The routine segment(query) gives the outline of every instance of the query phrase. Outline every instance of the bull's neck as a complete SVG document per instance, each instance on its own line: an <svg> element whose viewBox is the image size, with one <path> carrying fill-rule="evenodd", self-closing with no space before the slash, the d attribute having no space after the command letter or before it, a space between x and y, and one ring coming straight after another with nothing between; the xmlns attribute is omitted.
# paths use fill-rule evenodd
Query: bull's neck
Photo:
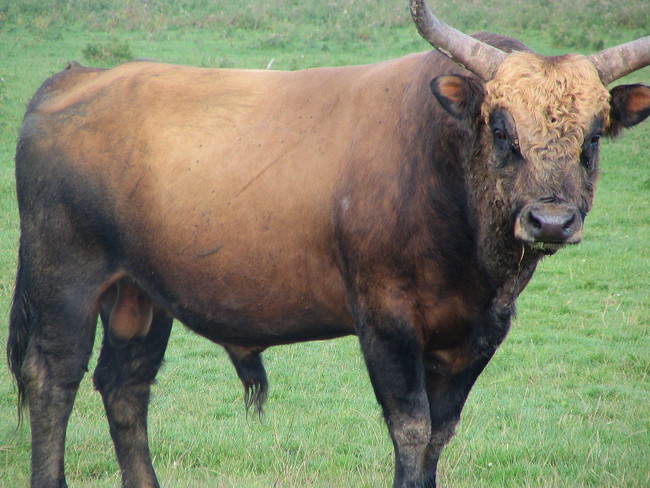
<svg viewBox="0 0 650 488"><path fill-rule="evenodd" d="M474 225L477 259L482 265L497 291L497 301L513 304L530 279L542 255L533 251L515 238L511 210L506 204L495 198L496 181L492 181L486 169L487 155L480 149L487 146L477 141L476 149L467 161L463 172L465 189L468 197L468 204Z"/></svg>
<svg viewBox="0 0 650 488"><path fill-rule="evenodd" d="M532 276L541 255L533 252L515 240L510 211L495 204L490 182L475 168L481 165L482 157L479 139L473 140L472 135L458 128L447 133L442 128L437 132L438 137L428 141L429 150L421 181L428 182L423 187L428 204L427 217L434 225L436 233L429 236L435 253L441 256L443 262L456 261L463 270L463 279L470 279L474 284L476 293L491 297L491 301L503 308L514 310L514 302ZM436 123L450 127L444 117Z"/></svg>
<svg viewBox="0 0 650 488"><path fill-rule="evenodd" d="M420 211L425 210L420 226L428 241L428 252L442 263L454 263L454 276L446 276L448 282L458 282L460 287L471 288L472 283L477 294L508 309L513 309L515 300L528 282L541 256L524 249L514 238L510 210L498 206L494 201L494 182L489 181L485 162L487 157L481 149L486 144L480 139L481 127L467 127L457 121L432 99L429 84L440 61L434 57L425 58L420 68L404 91L401 119L412 122L403 126L401 131L404 150L404 164L414 173L410 181L417 181L421 196L408 199L418 205L418 210L411 214L416 220ZM414 186L405 184L402 196L404 201Z"/></svg>

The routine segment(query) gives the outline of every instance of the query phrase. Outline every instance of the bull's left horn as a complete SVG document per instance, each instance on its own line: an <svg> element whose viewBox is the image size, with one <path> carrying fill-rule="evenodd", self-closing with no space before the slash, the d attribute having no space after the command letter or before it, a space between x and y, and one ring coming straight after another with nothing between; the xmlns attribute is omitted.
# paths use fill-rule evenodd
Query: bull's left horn
<svg viewBox="0 0 650 488"><path fill-rule="evenodd" d="M604 50L588 57L596 67L599 73L601 80L605 86L614 81L630 73L650 65L650 36L646 36L630 42Z"/></svg>
<svg viewBox="0 0 650 488"><path fill-rule="evenodd" d="M492 79L500 65L508 54L457 30L437 19L428 8L424 0L411 0L410 4L411 14L421 36L437 49L464 66L485 81Z"/></svg>

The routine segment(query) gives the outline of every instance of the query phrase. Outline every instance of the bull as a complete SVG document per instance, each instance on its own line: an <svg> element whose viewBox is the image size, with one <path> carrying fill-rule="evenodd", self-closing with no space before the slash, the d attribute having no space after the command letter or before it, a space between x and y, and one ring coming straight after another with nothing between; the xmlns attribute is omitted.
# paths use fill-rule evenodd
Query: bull
<svg viewBox="0 0 650 488"><path fill-rule="evenodd" d="M287 72L201 69L135 61L107 70L71 65L45 82L29 103L19 138L15 161L20 223L19 262L10 322L8 357L22 404L28 404L32 438L31 483L34 488L64 487L64 438L75 395L89 360L98 317L102 319L104 338L93 382L102 397L125 487L158 487L149 452L146 421L150 387L162 362L174 317L198 334L226 347L257 409L266 394L266 378L259 354L270 346L356 334L395 449L394 487L435 487L438 458L452 435L469 391L507 333L517 300L542 257L581 240L583 222L592 205L598 172L600 139L637 124L650 115L650 87L641 84L605 89L611 82L650 63L650 36L587 57L574 54L544 58L516 40L491 34L470 37L440 22L421 0L411 0L411 13L419 31L436 49L372 65Z"/></svg>

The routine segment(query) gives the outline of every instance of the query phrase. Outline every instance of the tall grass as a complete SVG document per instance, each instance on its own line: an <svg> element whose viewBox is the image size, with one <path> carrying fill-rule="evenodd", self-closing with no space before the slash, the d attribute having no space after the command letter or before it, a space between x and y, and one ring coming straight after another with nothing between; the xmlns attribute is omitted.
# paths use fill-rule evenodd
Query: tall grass
<svg viewBox="0 0 650 488"><path fill-rule="evenodd" d="M650 320L650 175L648 164L649 135L648 122L602 148L602 174L594 209L587 219L583 243L544 261L519 302L520 313L510 335L472 391L457 436L444 453L440 468L443 486L458 488L586 487L641 488L650 486L650 384L649 324ZM74 58L100 67L115 64L128 55L193 65L264 68L272 58L277 69L372 62L428 48L412 28L405 2L369 0L184 1L70 0L0 0L0 323L6 324L15 271L18 230L12 163L17 131L28 99L43 80ZM388 487L392 474L392 449L354 338L271 349L264 354L272 387L265 418L259 422L243 414L243 391L223 351L177 325L172 334L166 362L154 391L149 422L154 463L165 487ZM438 3L441 18L468 31L486 29L515 35L544 53L591 49L649 34L650 5L646 2L483 0ZM71 487L118 487L120 482L101 402L88 381L83 381L70 423L66 462ZM28 485L29 430L26 424L16 430L15 391L6 367L0 369L0 487L14 488ZM649 82L649 68L628 77L627 82ZM6 346L7 329L0 325L0 347Z"/></svg>

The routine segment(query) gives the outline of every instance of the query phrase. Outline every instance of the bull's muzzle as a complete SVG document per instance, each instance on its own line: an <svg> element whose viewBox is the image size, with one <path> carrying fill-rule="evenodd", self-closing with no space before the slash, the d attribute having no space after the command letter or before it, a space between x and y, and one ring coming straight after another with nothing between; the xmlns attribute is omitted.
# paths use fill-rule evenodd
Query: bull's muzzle
<svg viewBox="0 0 650 488"><path fill-rule="evenodd" d="M529 244L559 246L567 244L576 244L581 241L583 220L577 208L566 204L541 202L526 205L519 213L515 220L515 238Z"/></svg>

